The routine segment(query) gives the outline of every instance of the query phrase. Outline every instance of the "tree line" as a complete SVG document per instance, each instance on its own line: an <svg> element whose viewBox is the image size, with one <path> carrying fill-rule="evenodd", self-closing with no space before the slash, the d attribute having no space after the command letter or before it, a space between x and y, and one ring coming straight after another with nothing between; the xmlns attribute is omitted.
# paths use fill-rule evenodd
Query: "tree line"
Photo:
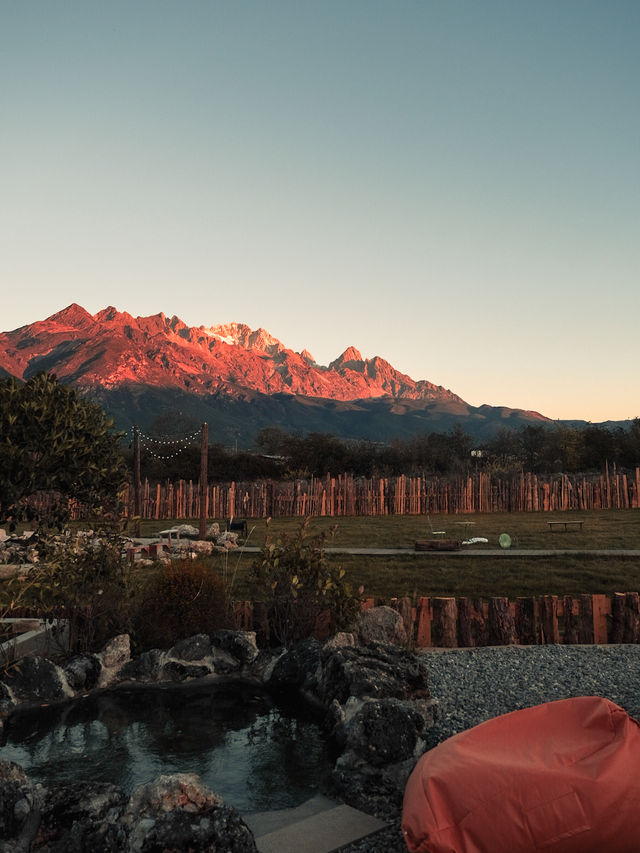
<svg viewBox="0 0 640 853"><path fill-rule="evenodd" d="M298 434L275 427L264 428L256 438L253 450L234 450L215 443L209 446L208 479L214 482L243 481L261 479L297 479L341 473L364 477L409 475L440 476L467 474L478 470L504 477L522 471L537 474L600 472L607 463L622 470L633 470L640 462L640 419L634 419L628 429L610 428L599 425L572 426L559 423L526 425L517 430L502 428L492 439L477 442L459 426L445 433L434 432L385 444L368 441L345 440L328 433ZM154 457L143 448L141 460L142 476L154 481L198 478L200 469L200 447L194 443L169 459Z"/></svg>

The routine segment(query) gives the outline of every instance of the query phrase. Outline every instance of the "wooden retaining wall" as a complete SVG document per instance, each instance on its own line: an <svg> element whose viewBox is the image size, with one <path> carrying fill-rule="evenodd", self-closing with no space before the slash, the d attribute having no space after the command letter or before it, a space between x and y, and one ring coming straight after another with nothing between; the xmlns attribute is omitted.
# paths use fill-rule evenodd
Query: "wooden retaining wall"
<svg viewBox="0 0 640 853"><path fill-rule="evenodd" d="M467 477L447 478L399 477L379 478L355 478L347 474L293 481L266 480L254 482L209 483L206 492L207 518L260 518L286 516L373 516L406 514L590 510L640 508L640 466L633 475L607 469L600 475L561 475L546 477L523 473L509 479L498 479L480 472ZM198 518L200 513L200 489L198 483L183 480L152 485L146 479L142 484L142 517L159 519L176 518ZM127 514L133 517L133 488L127 487L123 496Z"/></svg>
<svg viewBox="0 0 640 853"><path fill-rule="evenodd" d="M640 643L640 595L636 592L623 593L569 596L546 595L535 598L519 598L515 601L499 597L483 600L447 597L420 597L415 604L410 598L368 599L363 602L363 610L382 604L394 607L402 616L406 630L414 648L441 647L446 648L512 645ZM266 630L266 607L261 603L239 602L236 608L238 627L244 630L254 630L264 637ZM319 622L316 633L321 640L327 636L327 614Z"/></svg>

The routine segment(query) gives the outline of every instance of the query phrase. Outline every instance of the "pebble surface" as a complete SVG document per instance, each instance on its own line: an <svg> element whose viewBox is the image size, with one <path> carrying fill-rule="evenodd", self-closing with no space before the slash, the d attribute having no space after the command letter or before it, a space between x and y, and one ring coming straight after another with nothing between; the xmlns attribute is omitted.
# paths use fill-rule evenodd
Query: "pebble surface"
<svg viewBox="0 0 640 853"><path fill-rule="evenodd" d="M444 650L427 649L420 652L428 660L430 693L440 704L438 722L427 732L427 746L431 748L449 737L495 716L550 701L585 695L605 697L623 708L632 716L640 720L640 645L580 646L549 645L545 646L515 646ZM389 822L388 828L364 840L341 848L341 853L406 853L407 849L400 830L400 815L391 813L385 817Z"/></svg>

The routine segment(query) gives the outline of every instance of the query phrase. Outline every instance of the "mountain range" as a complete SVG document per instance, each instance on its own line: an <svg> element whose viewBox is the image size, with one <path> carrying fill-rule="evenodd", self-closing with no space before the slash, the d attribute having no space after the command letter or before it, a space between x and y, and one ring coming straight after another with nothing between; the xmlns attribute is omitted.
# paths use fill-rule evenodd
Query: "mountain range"
<svg viewBox="0 0 640 853"><path fill-rule="evenodd" d="M318 365L309 351L294 352L263 329L253 330L243 324L189 327L179 317L160 314L138 318L109 306L94 316L75 303L54 315L0 335L0 373L26 380L39 371L48 371L106 407L119 428L127 429L134 423L147 430L159 415L174 413L195 423L208 421L211 440L248 446L264 426L278 426L290 431L332 433L343 438L383 441L452 428L457 424L476 438L488 437L501 426L517 427L526 423L549 421L537 412L490 406L473 407L449 390L425 380L416 381L379 357L365 359L352 345L327 366Z"/></svg>

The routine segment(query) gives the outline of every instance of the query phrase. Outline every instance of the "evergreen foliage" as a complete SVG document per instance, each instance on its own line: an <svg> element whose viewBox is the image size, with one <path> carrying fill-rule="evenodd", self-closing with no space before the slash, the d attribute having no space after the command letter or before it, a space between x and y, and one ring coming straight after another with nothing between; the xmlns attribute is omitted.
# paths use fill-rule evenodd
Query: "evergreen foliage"
<svg viewBox="0 0 640 853"><path fill-rule="evenodd" d="M92 512L104 514L117 511L119 491L126 479L126 470L117 446L121 436L113 431L113 425L100 406L84 399L72 388L59 384L54 375L39 373L25 383L20 383L13 377L0 380L0 519L9 520L33 519L37 514L28 500L38 492L56 492L59 498L47 521L61 523L68 516L70 502L84 503Z"/></svg>

